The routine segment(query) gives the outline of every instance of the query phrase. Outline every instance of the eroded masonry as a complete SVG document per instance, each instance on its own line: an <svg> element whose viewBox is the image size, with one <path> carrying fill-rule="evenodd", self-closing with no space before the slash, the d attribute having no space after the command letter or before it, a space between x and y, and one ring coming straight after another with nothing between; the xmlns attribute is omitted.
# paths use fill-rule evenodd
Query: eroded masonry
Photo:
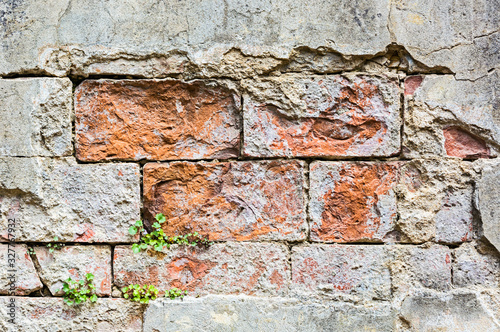
<svg viewBox="0 0 500 332"><path fill-rule="evenodd" d="M14 331L500 331L500 106L499 91L500 41L499 0L423 1L370 0L354 1L296 0L243 2L230 0L137 1L5 0L0 3L0 327L1 331ZM98 301L69 306L63 301L65 280L85 280L90 272ZM197 232L211 243L192 247L177 240L165 247L138 245L143 228L151 233L162 229L167 239ZM160 298L145 304L130 301L123 288L133 284L155 286ZM162 295L174 287L189 293L182 299L168 299Z"/></svg>

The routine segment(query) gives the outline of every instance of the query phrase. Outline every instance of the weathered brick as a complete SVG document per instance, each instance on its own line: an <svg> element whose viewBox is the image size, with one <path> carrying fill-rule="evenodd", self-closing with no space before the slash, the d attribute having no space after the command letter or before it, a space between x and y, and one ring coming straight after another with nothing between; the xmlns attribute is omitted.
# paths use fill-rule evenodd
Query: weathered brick
<svg viewBox="0 0 500 332"><path fill-rule="evenodd" d="M481 248L481 245L472 243L467 243L454 250L453 273L453 285L460 287L466 287L475 285L497 289L500 284L500 260L493 248Z"/></svg>
<svg viewBox="0 0 500 332"><path fill-rule="evenodd" d="M398 198L397 203L398 220L396 224L402 242L421 243L434 240L444 243L458 243L471 240L474 235L472 231L472 199L471 194L473 182L476 176L471 163L459 160L445 159L415 159L404 163L400 167L398 183L395 189Z"/></svg>
<svg viewBox="0 0 500 332"><path fill-rule="evenodd" d="M451 267L452 255L451 251L448 247L439 245L423 246L422 247L397 245L392 246L388 249L391 257L390 264L393 291L399 293L394 295L399 298L406 296L408 292L412 292L418 289L423 289L428 288L438 290L449 290L452 286L452 278Z"/></svg>
<svg viewBox="0 0 500 332"><path fill-rule="evenodd" d="M180 235L195 231L208 236L212 240L296 240L305 239L307 228L304 197L304 163L300 161L256 161L250 162L203 163L176 162L160 164L156 163L147 164L144 168L144 204L146 211L146 219L151 221L157 213L164 213L167 220L162 226L167 235Z"/></svg>
<svg viewBox="0 0 500 332"><path fill-rule="evenodd" d="M258 157L295 156L390 156L399 153L400 147L400 125L401 127L399 88L396 80L384 77L366 76L325 76L309 78L288 76L254 82L250 81L246 83L250 94L244 97L244 155Z"/></svg>
<svg viewBox="0 0 500 332"><path fill-rule="evenodd" d="M309 208L311 220L311 237L312 241L330 242L383 241L386 234L393 230L396 217L396 197L393 189L396 185L398 167L399 163L338 162L314 162L310 168L310 204Z"/></svg>
<svg viewBox="0 0 500 332"><path fill-rule="evenodd" d="M47 78L24 78L20 79L0 79L0 126L1 130L0 141L0 156L18 156L22 157L45 156L64 156L72 154L72 127L71 123L72 115L72 84L69 79Z"/></svg>
<svg viewBox="0 0 500 332"><path fill-rule="evenodd" d="M167 299L162 301L156 301L147 308L144 315L144 332L197 331L239 331L243 332L258 331L293 332L308 331L383 331L392 332L396 313L389 304L373 304L369 306L360 306L332 301L306 301L293 298L270 298L242 296L220 296L210 295L202 298L187 297L182 301L172 301Z"/></svg>
<svg viewBox="0 0 500 332"><path fill-rule="evenodd" d="M10 246L6 244L0 244L0 295L7 295L11 294L20 295L27 295L42 288L43 284L40 280L31 258L27 251L27 246L24 244L19 244L11 243ZM13 282L13 287L11 288Z"/></svg>
<svg viewBox="0 0 500 332"><path fill-rule="evenodd" d="M473 225L472 202L472 186L469 186L464 189L452 189L445 192L445 195L442 201L442 206L435 216L436 230L435 241L443 243L458 243L472 240L474 233Z"/></svg>
<svg viewBox="0 0 500 332"><path fill-rule="evenodd" d="M95 276L93 282L96 287L96 294L99 296L107 296L111 295L111 263L112 255L110 246L66 246L50 253L48 247L34 247L36 258L40 268L40 277L53 295L63 295L61 289L65 281L70 277L75 281L84 280L87 273L91 273Z"/></svg>
<svg viewBox="0 0 500 332"><path fill-rule="evenodd" d="M133 332L142 331L142 309L140 305L123 299L98 299L97 303L93 305L87 303L79 306L67 306L61 298L33 297L15 297L15 324L9 322L8 309L7 305L13 297L0 297L0 330L7 332L30 332L37 331L41 332L64 331Z"/></svg>
<svg viewBox="0 0 500 332"><path fill-rule="evenodd" d="M88 80L79 85L75 92L76 132L76 144L77 158L86 161L113 160L158 160L220 158L236 157L239 153L239 101L237 96L227 88L198 81L191 83L172 80Z"/></svg>
<svg viewBox="0 0 500 332"><path fill-rule="evenodd" d="M15 234L17 241L33 241L52 242L55 235L63 242L125 242L134 240L128 235L127 229L133 221L140 218L140 174L138 165L130 164L77 164L73 158L52 159L44 158L0 158L0 241L5 241L8 237L7 228L8 218L16 221Z"/></svg>
<svg viewBox="0 0 500 332"><path fill-rule="evenodd" d="M296 294L315 295L326 295L346 301L371 300L389 300L391 293L391 278L388 266L389 256L385 247L381 246L355 245L309 245L292 247L292 288Z"/></svg>
<svg viewBox="0 0 500 332"><path fill-rule="evenodd" d="M169 250L165 249L162 254L151 250L134 255L130 246L115 246L113 268L114 284L121 287L131 284L152 284L159 288L162 292L173 287L189 290L190 295L218 294L282 295L287 293L289 284L290 274L288 263L288 250L285 245L270 243L251 243L230 242L222 244L215 244L208 248L179 247L175 246Z"/></svg>

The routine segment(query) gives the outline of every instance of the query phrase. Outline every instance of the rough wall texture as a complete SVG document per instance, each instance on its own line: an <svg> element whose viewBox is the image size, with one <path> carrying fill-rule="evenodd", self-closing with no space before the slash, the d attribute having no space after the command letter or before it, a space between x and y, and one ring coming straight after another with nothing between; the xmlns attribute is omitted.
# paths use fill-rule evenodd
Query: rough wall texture
<svg viewBox="0 0 500 332"><path fill-rule="evenodd" d="M0 330L10 331L500 331L500 106L500 17L500 0L374 0L168 1L146 0L77 1L67 0L0 1ZM150 231L156 213L166 214L162 230L170 237L198 231L216 243L206 248L175 245L158 253L150 249L134 255L131 245L139 238L128 234L128 226L142 218ZM119 288L134 283L156 285L163 292L173 286L190 292L185 300L158 300L142 305L125 300ZM79 281L89 272L94 274L98 302L69 308L62 302L60 287L69 276ZM60 249L48 250L56 242L66 244Z"/></svg>

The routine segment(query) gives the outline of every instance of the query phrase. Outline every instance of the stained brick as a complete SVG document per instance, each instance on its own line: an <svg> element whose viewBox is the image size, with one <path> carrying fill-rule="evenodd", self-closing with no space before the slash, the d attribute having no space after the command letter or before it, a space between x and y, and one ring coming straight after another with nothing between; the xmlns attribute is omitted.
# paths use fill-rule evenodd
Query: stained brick
<svg viewBox="0 0 500 332"><path fill-rule="evenodd" d="M389 256L385 247L381 246L353 245L309 245L307 246L297 246L292 249L292 288L295 292L300 294L325 295L350 301L378 299L388 300L391 294L391 278L388 266Z"/></svg>
<svg viewBox="0 0 500 332"><path fill-rule="evenodd" d="M257 83L247 82L253 94L244 98L244 155L259 157L294 156L388 156L398 154L400 147L400 107L399 88L396 80L380 77L358 76L336 76L304 78L291 76L283 78L271 79Z"/></svg>
<svg viewBox="0 0 500 332"><path fill-rule="evenodd" d="M163 291L172 287L188 290L190 295L219 294L284 295L288 290L290 275L288 264L288 248L284 245L272 243L252 243L230 242L222 244L215 244L208 248L174 247L161 253L150 251L134 254L130 246L116 246L114 253L114 261L113 270L115 286L121 287L131 284L153 284Z"/></svg>
<svg viewBox="0 0 500 332"><path fill-rule="evenodd" d="M40 268L40 276L42 280L49 289L53 295L61 295L64 293L60 290L65 282L70 277L75 281L84 280L87 273L91 273L95 276L93 282L96 287L96 294L99 296L107 296L111 295L111 246L66 246L50 253L48 247L36 247L34 248Z"/></svg>
<svg viewBox="0 0 500 332"><path fill-rule="evenodd" d="M161 160L215 158L228 158L238 156L239 150L239 123L238 116L239 102L237 97L229 90L220 86L210 85L199 82L187 83L171 80L88 80L79 85L75 93L76 129L76 142L77 158L86 161L113 160Z"/></svg>
<svg viewBox="0 0 500 332"><path fill-rule="evenodd" d="M398 162L390 162L370 163L366 162L315 162L311 165L310 172L311 185L310 193L311 239L314 241L331 242L383 241L386 234L393 230L396 217L396 197L394 191L397 179Z"/></svg>
<svg viewBox="0 0 500 332"><path fill-rule="evenodd" d="M165 213L167 220L162 227L168 235L180 235L195 231L208 236L212 240L296 240L305 239L307 229L304 196L304 163L300 161L257 161L252 162L199 163L179 162L160 164L147 164L144 169L144 203L146 210L146 217L149 221L158 213Z"/></svg>

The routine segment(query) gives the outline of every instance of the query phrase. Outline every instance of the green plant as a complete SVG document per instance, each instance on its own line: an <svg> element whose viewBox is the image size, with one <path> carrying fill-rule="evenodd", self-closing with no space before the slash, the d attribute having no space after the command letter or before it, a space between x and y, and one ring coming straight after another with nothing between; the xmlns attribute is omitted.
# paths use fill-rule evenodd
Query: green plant
<svg viewBox="0 0 500 332"><path fill-rule="evenodd" d="M36 255L36 254L33 248L32 247L28 247L27 249L27 253L30 255Z"/></svg>
<svg viewBox="0 0 500 332"><path fill-rule="evenodd" d="M168 250L172 244L186 245L197 246L195 245L208 246L214 243L209 241L208 238L201 236L198 232L190 233L185 235L170 237L166 236L161 227L161 225L166 221L166 217L162 214L158 214L155 216L156 222L151 226L154 230L148 234L145 230L143 222L140 220L136 221L134 225L130 226L129 231L129 235L142 234L139 243L135 243L131 246L134 253L138 253L142 250L146 250L149 246L153 247L156 251L161 251L166 247Z"/></svg>
<svg viewBox="0 0 500 332"><path fill-rule="evenodd" d="M50 253L54 252L54 250L58 250L65 246L65 244L57 243L49 243L45 246L50 249L49 250ZM54 239L54 241L58 241L59 240L57 236L55 236Z"/></svg>
<svg viewBox="0 0 500 332"><path fill-rule="evenodd" d="M64 302L70 306L74 304L77 305L90 299L91 302L97 302L97 296L95 293L95 287L93 284L94 275L91 273L86 273L85 280L75 281L70 277L66 281L63 285L62 291L64 292Z"/></svg>
<svg viewBox="0 0 500 332"><path fill-rule="evenodd" d="M124 298L129 299L134 302L138 302L147 304L150 300L154 300L157 298L159 291L155 286L151 285L145 285L141 286L136 284L133 284L122 288L122 292L124 293Z"/></svg>
<svg viewBox="0 0 500 332"><path fill-rule="evenodd" d="M175 287L171 289L166 291L165 293L165 297L172 299L172 300L176 298L181 298L181 299L189 293L187 291L183 291Z"/></svg>

